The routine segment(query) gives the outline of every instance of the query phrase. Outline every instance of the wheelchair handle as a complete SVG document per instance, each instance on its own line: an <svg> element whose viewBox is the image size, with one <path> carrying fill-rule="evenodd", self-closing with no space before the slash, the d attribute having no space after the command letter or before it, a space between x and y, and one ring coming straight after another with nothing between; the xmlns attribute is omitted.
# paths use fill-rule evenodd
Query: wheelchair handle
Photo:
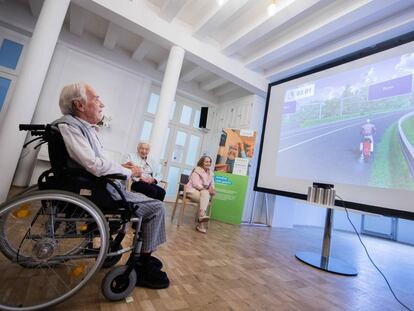
<svg viewBox="0 0 414 311"><path fill-rule="evenodd" d="M44 130L46 129L46 125L42 124L19 124L19 130L22 131L39 131Z"/></svg>

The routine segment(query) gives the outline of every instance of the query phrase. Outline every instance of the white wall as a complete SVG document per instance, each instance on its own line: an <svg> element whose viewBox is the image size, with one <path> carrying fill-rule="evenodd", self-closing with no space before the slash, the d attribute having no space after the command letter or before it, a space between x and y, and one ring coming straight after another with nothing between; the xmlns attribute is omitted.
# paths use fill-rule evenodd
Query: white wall
<svg viewBox="0 0 414 311"><path fill-rule="evenodd" d="M143 105L141 95L149 93L147 89L149 87L144 78L126 71L108 62L95 58L72 49L62 44L58 44L45 82L43 87L39 101L33 120L35 122L46 123L62 115L58 106L58 102L60 91L64 85L78 81L84 81L92 85L95 89L105 105L104 112L105 116L111 116L113 120L111 128L105 128L101 129L102 142L106 150L121 152L125 152L132 135L137 137L136 127L141 121L142 113L140 109Z"/></svg>

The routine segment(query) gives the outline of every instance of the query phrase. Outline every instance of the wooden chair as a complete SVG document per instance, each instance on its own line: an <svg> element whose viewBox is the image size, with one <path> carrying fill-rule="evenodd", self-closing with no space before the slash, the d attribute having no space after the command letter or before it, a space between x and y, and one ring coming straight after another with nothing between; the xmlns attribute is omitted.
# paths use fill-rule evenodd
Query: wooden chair
<svg viewBox="0 0 414 311"><path fill-rule="evenodd" d="M171 218L171 222L173 221L178 204L179 203L181 203L181 207L177 224L179 227L182 223L184 215L184 212L187 205L192 205L197 206L195 219L197 219L199 203L197 202L192 201L188 198L187 197L185 186L188 182L189 180L189 175L183 174L181 174L180 179L179 185L176 198L173 209ZM208 208L208 216L211 216L211 208L212 204L211 199Z"/></svg>

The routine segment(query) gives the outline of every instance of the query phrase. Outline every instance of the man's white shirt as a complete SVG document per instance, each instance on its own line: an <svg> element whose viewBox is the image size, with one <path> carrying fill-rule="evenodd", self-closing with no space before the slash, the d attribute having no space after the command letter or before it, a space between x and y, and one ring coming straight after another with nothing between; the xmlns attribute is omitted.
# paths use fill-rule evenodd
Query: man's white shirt
<svg viewBox="0 0 414 311"><path fill-rule="evenodd" d="M103 150L101 151L102 156L97 156L91 147L88 140L79 129L67 124L61 123L58 126L66 147L68 153L71 158L83 167L90 173L96 176L101 176L113 174L120 174L125 175L129 178L132 172L128 169L123 167L119 164L107 158L104 154ZM95 140L97 146L100 146L102 150L103 148L96 133L95 127L87 122L79 118L76 118L86 126L91 133L91 137Z"/></svg>

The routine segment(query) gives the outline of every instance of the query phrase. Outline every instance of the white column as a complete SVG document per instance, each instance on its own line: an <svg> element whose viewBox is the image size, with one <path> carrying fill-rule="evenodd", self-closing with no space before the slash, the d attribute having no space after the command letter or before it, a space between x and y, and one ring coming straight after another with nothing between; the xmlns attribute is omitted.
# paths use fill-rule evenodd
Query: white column
<svg viewBox="0 0 414 311"><path fill-rule="evenodd" d="M21 72L18 78L12 99L4 119L4 123L0 125L0 156L2 160L0 162L0 171L2 176L0 180L0 203L6 199L19 158L20 153L26 136L26 132L18 132L18 124L31 122L42 87L53 53L70 1L71 0L45 0L34 30L23 61Z"/></svg>
<svg viewBox="0 0 414 311"><path fill-rule="evenodd" d="M165 136L167 132L171 107L175 98L176 91L184 57L185 50L178 46L173 46L170 51L161 89L160 97L158 105L157 112L152 128L150 140L151 152L150 150L151 156L158 164L161 158L161 154Z"/></svg>

